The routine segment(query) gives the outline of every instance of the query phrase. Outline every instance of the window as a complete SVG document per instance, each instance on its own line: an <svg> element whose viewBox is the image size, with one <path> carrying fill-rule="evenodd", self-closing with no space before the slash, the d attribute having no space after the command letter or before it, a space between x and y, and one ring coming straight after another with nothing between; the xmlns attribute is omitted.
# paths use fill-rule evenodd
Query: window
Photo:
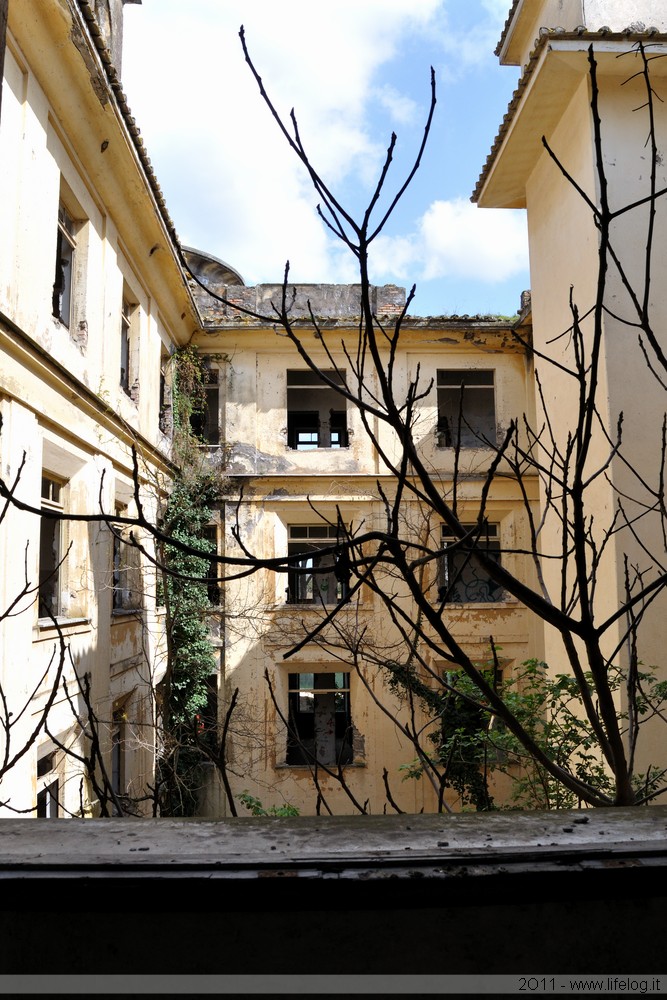
<svg viewBox="0 0 667 1000"><path fill-rule="evenodd" d="M111 734L111 784L114 794L119 798L123 796L126 790L125 785L126 780L125 773L126 764L125 757L125 735L126 715L123 708L115 708L113 712Z"/></svg>
<svg viewBox="0 0 667 1000"><path fill-rule="evenodd" d="M113 610L118 611L136 610L141 607L141 588L140 555L139 551L129 540L130 529L116 525L113 537ZM128 509L117 504L116 515L120 517L128 515Z"/></svg>
<svg viewBox="0 0 667 1000"><path fill-rule="evenodd" d="M121 311L120 385L127 394L130 395L130 360L132 316L135 307L131 305L127 298L123 297Z"/></svg>
<svg viewBox="0 0 667 1000"><path fill-rule="evenodd" d="M478 556L463 549L460 543L448 532L447 526L442 526L442 544L445 551L441 561L438 594L440 600L449 603L489 603L502 601L504 597L503 587L494 581L484 572ZM497 525L486 523L475 544L482 550L496 563L501 563L500 544ZM476 525L462 525L476 537L478 529Z"/></svg>
<svg viewBox="0 0 667 1000"><path fill-rule="evenodd" d="M52 751L39 756L37 762L37 798L36 802L37 812L37 818L58 818L59 810L59 779L56 769L56 752Z"/></svg>
<svg viewBox="0 0 667 1000"><path fill-rule="evenodd" d="M496 442L494 372L490 370L438 370L437 375L437 393L438 413L437 434L439 447L476 448L494 446Z"/></svg>
<svg viewBox="0 0 667 1000"><path fill-rule="evenodd" d="M218 704L218 674L210 674L206 681L206 691L207 697L206 704L195 717L198 742L215 752L217 744Z"/></svg>
<svg viewBox="0 0 667 1000"><path fill-rule="evenodd" d="M316 762L327 765L350 764L353 760L352 725L350 709L350 674L339 672L318 673L289 673L289 722L286 759L287 765L305 765Z"/></svg>
<svg viewBox="0 0 667 1000"><path fill-rule="evenodd" d="M220 440L219 409L219 373L217 369L206 368L205 381L203 385L203 398L201 408L191 415L190 422L192 433L205 444L214 445L219 444Z"/></svg>
<svg viewBox="0 0 667 1000"><path fill-rule="evenodd" d="M302 558L292 565L288 572L287 602L291 604L302 603L335 604L345 596L347 587L347 580L336 565L336 557L334 553L319 555L318 550L333 544L337 537L337 530L335 526L324 524L320 525L293 525L288 527L288 556L302 555ZM317 572L320 566L329 568L328 572Z"/></svg>
<svg viewBox="0 0 667 1000"><path fill-rule="evenodd" d="M59 207L58 218L57 240L55 270L52 301L52 315L66 326L70 328L73 284L74 258L76 244L75 240L76 224L62 202Z"/></svg>
<svg viewBox="0 0 667 1000"><path fill-rule="evenodd" d="M311 450L317 448L342 448L348 446L348 436L345 405L343 397L324 383L317 373L307 370L287 370L288 447L297 450ZM323 371L335 384L344 385L342 376L333 371Z"/></svg>
<svg viewBox="0 0 667 1000"><path fill-rule="evenodd" d="M62 527L62 522L56 518L42 517L40 522L39 588L38 603L39 607L38 611L39 617L57 617L61 612ZM64 484L48 475L43 475L41 483L41 506L43 511L63 512L62 496Z"/></svg>
<svg viewBox="0 0 667 1000"><path fill-rule="evenodd" d="M220 606L221 602L221 587L219 579L220 573L220 569L219 565L216 561L211 560L208 567L207 574L208 582L207 587L208 599L211 604L216 607ZM209 544L209 550L211 554L218 554L218 535L217 526L214 524L205 526L203 532L203 537Z"/></svg>
<svg viewBox="0 0 667 1000"><path fill-rule="evenodd" d="M162 433L167 435L171 435L173 429L172 416L172 398L170 381L168 376L169 362L169 356L163 351L160 364L159 401L159 428Z"/></svg>

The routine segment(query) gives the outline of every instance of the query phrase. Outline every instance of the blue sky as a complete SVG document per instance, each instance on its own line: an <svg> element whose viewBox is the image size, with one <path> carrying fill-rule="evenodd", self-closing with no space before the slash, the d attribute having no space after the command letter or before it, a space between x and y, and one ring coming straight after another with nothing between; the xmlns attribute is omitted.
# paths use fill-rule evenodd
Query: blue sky
<svg viewBox="0 0 667 1000"><path fill-rule="evenodd" d="M286 117L294 106L305 145L326 181L351 214L360 217L373 191L392 130L398 135L396 158L386 190L390 195L400 186L421 139L430 95L430 65L435 68L438 102L431 137L420 171L371 255L372 281L417 286L413 315L516 313L521 291L529 286L524 212L478 210L469 200L519 77L516 67L500 67L494 53L511 0L267 0L143 0L142 5L126 5L123 84L182 243L214 254L234 266L249 284L280 281L288 259L292 281L355 282L355 259L338 245L316 215L317 200L305 171L279 133L244 62L237 31L243 24L251 55L275 104Z"/></svg>

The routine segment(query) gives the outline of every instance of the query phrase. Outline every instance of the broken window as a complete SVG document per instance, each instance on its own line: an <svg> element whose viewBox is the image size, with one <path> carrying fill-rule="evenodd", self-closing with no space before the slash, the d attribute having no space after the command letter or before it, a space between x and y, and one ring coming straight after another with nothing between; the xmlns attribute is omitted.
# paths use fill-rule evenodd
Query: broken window
<svg viewBox="0 0 667 1000"><path fill-rule="evenodd" d="M132 304L127 297L123 296L121 310L120 374L120 384L126 394L131 395L131 388L133 377L131 369L131 357L133 316L137 306Z"/></svg>
<svg viewBox="0 0 667 1000"><path fill-rule="evenodd" d="M64 205L60 203L58 213L57 244L56 252L55 273L52 298L52 315L69 329L71 321L71 313L73 282L76 224Z"/></svg>
<svg viewBox="0 0 667 1000"><path fill-rule="evenodd" d="M353 760L352 725L350 706L350 674L339 672L289 673L289 719L286 760L287 765L307 765L316 762L327 765L350 764Z"/></svg>
<svg viewBox="0 0 667 1000"><path fill-rule="evenodd" d="M205 368L205 380L202 386L203 396L200 406L190 417L190 423L192 432L203 444L216 445L220 443L219 396L219 373L217 369Z"/></svg>
<svg viewBox="0 0 667 1000"><path fill-rule="evenodd" d="M123 707L116 707L113 712L111 734L111 784L114 794L118 797L125 795L125 771L126 767L125 754L125 738L126 714ZM115 808L113 813L118 814Z"/></svg>
<svg viewBox="0 0 667 1000"><path fill-rule="evenodd" d="M162 433L171 436L173 429L172 402L172 389L169 374L169 356L163 346L160 361L159 394L159 428Z"/></svg>
<svg viewBox="0 0 667 1000"><path fill-rule="evenodd" d="M503 587L488 576L483 568L479 556L463 548L460 541L450 534L447 527L442 525L442 545L445 551L440 561L440 569L438 595L440 600L449 603L489 603L502 601L504 597ZM500 544L497 525L485 524L480 534L476 525L464 524L464 528L469 531L476 547L497 564L501 563Z"/></svg>
<svg viewBox="0 0 667 1000"><path fill-rule="evenodd" d="M113 611L120 611L138 610L142 605L142 586L140 552L132 543L130 539L131 531L130 527L117 525L113 537ZM127 508L117 504L116 511L117 516L127 517L129 512Z"/></svg>
<svg viewBox="0 0 667 1000"><path fill-rule="evenodd" d="M217 746L218 708L218 675L214 673L209 675L206 680L206 703L195 717L196 730L198 742L215 752Z"/></svg>
<svg viewBox="0 0 667 1000"><path fill-rule="evenodd" d="M317 448L342 448L348 446L348 433L344 398L323 382L318 374L309 370L287 370L288 447L297 450L311 450ZM337 385L343 385L343 376L333 371L329 370L322 373Z"/></svg>
<svg viewBox="0 0 667 1000"><path fill-rule="evenodd" d="M319 556L318 550L332 545L338 536L336 526L325 524L318 525L293 525L288 527L288 556L303 555L300 559L291 565L288 571L287 601L291 604L302 603L335 604L345 596L347 587L347 580L335 552ZM318 571L321 567L327 567L328 571Z"/></svg>
<svg viewBox="0 0 667 1000"><path fill-rule="evenodd" d="M58 818L59 812L59 793L60 783L58 773L56 769L56 751L41 754L38 758L36 771L37 781L36 814L38 818Z"/></svg>
<svg viewBox="0 0 667 1000"><path fill-rule="evenodd" d="M61 612L62 527L62 521L55 518L41 517L40 522L39 589L39 617L58 616ZM41 483L41 506L43 511L63 512L62 498L64 483L48 475L43 475Z"/></svg>
<svg viewBox="0 0 667 1000"><path fill-rule="evenodd" d="M494 372L490 370L437 370L437 395L438 411L437 438L439 447L454 447L469 448L492 447L496 445L496 430Z"/></svg>

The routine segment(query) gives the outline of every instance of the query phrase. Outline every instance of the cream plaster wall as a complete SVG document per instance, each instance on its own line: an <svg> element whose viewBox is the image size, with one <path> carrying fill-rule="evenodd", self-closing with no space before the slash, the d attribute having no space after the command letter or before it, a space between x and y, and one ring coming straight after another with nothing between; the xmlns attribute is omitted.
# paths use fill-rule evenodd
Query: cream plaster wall
<svg viewBox="0 0 667 1000"><path fill-rule="evenodd" d="M41 478L44 470L61 481L63 507L67 513L86 514L128 503L132 514L132 445L138 447L141 490L149 518L156 512L155 485L167 475L169 442L160 430L160 354L187 340L198 319L163 218L85 26L76 22L78 6L48 1L41 4L11 4L0 127L0 160L3 164L3 197L0 201L0 458L4 480L18 479L16 496L36 509L41 507ZM61 684L49 713L49 731L75 751L84 749L74 711L84 712L73 672L88 674L108 768L113 709L123 708L124 791L141 794L154 774L154 749L150 726L154 711L153 689L164 667L162 619L155 607L155 574L147 571L139 579L136 611L113 610L112 538L106 526L65 521L62 528L63 564L59 573L59 623L66 648L64 674L75 705L69 704ZM0 612L14 611L0 622L0 684L13 718L8 755L30 746L2 782L0 815L31 815L40 781L36 775L37 757L56 748L39 723L51 691L61 649L56 629L37 609L40 524L38 516L10 509L0 525ZM52 315L58 209L61 197L77 224L72 322L69 329ZM131 399L120 385L121 306L124 287L135 305L130 336L136 379ZM81 766L71 757L57 762L62 815L78 815L81 808ZM89 787L83 784L83 812L96 811Z"/></svg>
<svg viewBox="0 0 667 1000"><path fill-rule="evenodd" d="M428 781L403 781L401 767L414 759L414 750L372 699L399 708L381 676L366 664L372 694L350 667L313 643L286 660L284 654L322 614L316 607L285 603L286 577L267 570L226 586L224 654L219 711L223 719L233 691L239 688L239 704L232 723L230 779L235 796L247 789L268 808L290 802L306 814L315 813L317 793L307 768L285 764L286 741L284 727L272 703L264 673L268 671L278 705L286 714L288 673L326 669L351 671L351 714L359 752L344 774L356 799L378 814L388 807L381 773L386 766L393 796L405 812L436 809L436 796ZM209 329L196 342L221 370L220 420L226 434L231 494L222 516L225 554L242 556L230 533L237 520L244 543L253 552L269 559L287 553L288 525L318 523L312 506L334 520L338 509L346 522L368 529L384 520L378 484L391 496L395 484L381 464L354 408L349 408L350 447L299 452L287 447L287 371L301 366L297 353L271 330L247 324L243 329ZM399 399L419 366L424 388L440 368L492 368L496 376L496 420L501 430L533 406L528 390L530 370L525 354L508 335L507 328L449 329L445 321L425 329L406 325L394 370ZM487 660L489 635L503 648L502 656L512 665L542 654L541 638L529 616L517 602L510 599L489 606L453 605L447 610L460 641L477 659ZM528 527L517 485L503 478L496 480L489 501L489 518L500 526L504 546L525 546ZM435 447L437 407L434 388L421 405L421 446L445 492L451 491L453 450ZM366 627L387 649L399 639L378 599L365 591L358 605L341 614L340 627ZM475 449L460 455L465 477L459 488L459 500L473 519L492 453ZM356 810L336 780L321 773L321 791L335 813L350 813ZM229 812L220 783L212 773L203 810L209 816L223 815ZM352 344L357 332L341 324L327 335L331 344ZM329 367L319 345L303 332L307 347L324 367ZM420 515L407 504L401 509L407 526L421 526ZM520 557L507 555L507 567L530 577ZM396 450L389 433L380 431L381 444L392 456ZM238 510L234 499L241 484L244 498ZM399 588L400 581L387 578L386 587ZM335 358L345 368L343 352ZM528 484L536 498L537 483Z"/></svg>

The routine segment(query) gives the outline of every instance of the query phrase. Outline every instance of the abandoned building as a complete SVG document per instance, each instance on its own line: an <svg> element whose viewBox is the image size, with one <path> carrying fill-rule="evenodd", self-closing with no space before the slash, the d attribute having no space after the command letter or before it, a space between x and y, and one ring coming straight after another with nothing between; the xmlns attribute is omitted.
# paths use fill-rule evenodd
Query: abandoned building
<svg viewBox="0 0 667 1000"><path fill-rule="evenodd" d="M0 0L0 69L0 150L5 194L0 204L0 455L2 478L18 504L3 505L0 527L0 743L6 768L0 790L0 816L98 816L99 802L90 771L104 772L113 794L149 814L158 752L155 726L168 646L152 538L129 526L140 510L153 522L174 474L169 358L193 344L206 369L205 410L196 418L202 453L226 476L226 499L214 512L208 534L219 556L242 555L238 536L261 560L300 556L292 573L264 568L213 590L210 623L216 666L211 682L219 727L237 691L238 705L229 746L229 786L209 767L200 790L200 816L227 817L230 799L248 793L269 809L288 805L313 815L322 796L336 813L354 812L350 795L376 814L387 807L386 771L395 805L408 814L438 809L437 792L425 781L401 779L412 753L395 720L407 709L376 669L363 684L356 671L314 643L284 659L301 634L344 595L345 581L334 573L309 575L337 517L349 525L372 524L383 516L382 493L393 489L357 412L317 378L272 324L257 318L281 292L281 285L246 286L233 267L198 249L181 247L120 82L123 3L141 0L49 0L17 4ZM596 45L602 111L608 129L609 196L622 202L641 190L627 136L645 142L636 109L641 80L622 89L628 66L617 57L641 41L662 52L667 45L667 18L661 0L514 0L497 52L502 62L523 67L521 81L473 196L481 207L527 208L532 287L513 322L490 316L406 318L394 370L407 386L418 364L433 388L420 404L420 447L438 482L451 483L457 462L462 518L474 521L491 453L478 442L495 439L518 414L538 422L545 402L575 407L575 388L557 372L538 394L533 363L572 322L566 290L573 285L592 298L599 270L595 220L543 147L542 134L568 152L568 163L595 190L596 146L590 123L588 48ZM475 659L484 660L492 634L506 671L532 657L556 664L560 655L552 632L483 573L462 570L446 552L438 571L458 580L449 607L457 639ZM621 410L640 474L651 479L654 456L643 431L662 422L664 387L627 366L623 328L611 310L604 318L605 427L613 428ZM340 346L334 362L339 373L358 332L358 286L311 285L297 287L291 318L322 370L339 378L310 321L311 311ZM506 552L511 571L533 582L526 503L539 515L545 487L537 474L520 489L511 477L495 480L487 498L487 552ZM645 520L629 553L612 536L601 569L610 616L623 590L627 563L651 548L658 521ZM645 612L643 661L661 663L664 610L658 601ZM405 290L385 285L372 290L377 316L390 322L405 306ZM355 605L356 627L387 633L378 600L369 592ZM626 469L614 462L598 485L601 511L626 490ZM630 250L641 242L645 221L628 213L616 221ZM659 324L667 307L663 285L654 282L652 308ZM644 751L647 762L663 758L660 732ZM620 303L625 293L619 273L610 273L611 297ZM315 782L303 746L324 765ZM601 455L610 448L608 435L598 432L594 445ZM326 770L336 763L345 771L347 789ZM667 65L655 59L651 69L662 82ZM444 550L449 538L443 525L433 525ZM545 539L556 538L557 525L546 518ZM466 424L454 418L463 395ZM127 542L132 530L146 557Z"/></svg>

